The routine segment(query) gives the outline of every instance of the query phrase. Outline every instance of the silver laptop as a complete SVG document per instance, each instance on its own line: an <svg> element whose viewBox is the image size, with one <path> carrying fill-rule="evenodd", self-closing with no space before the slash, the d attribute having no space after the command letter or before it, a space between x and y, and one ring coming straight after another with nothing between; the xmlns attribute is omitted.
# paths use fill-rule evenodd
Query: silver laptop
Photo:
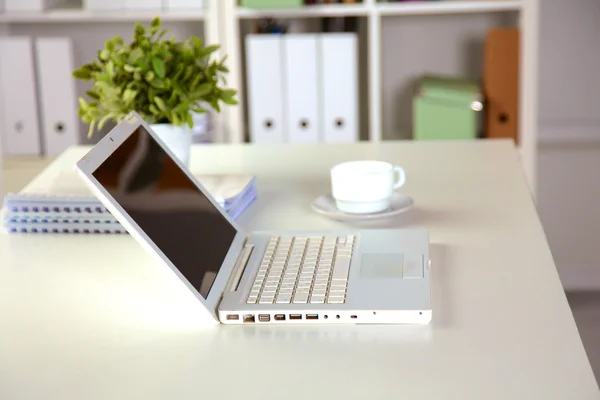
<svg viewBox="0 0 600 400"><path fill-rule="evenodd" d="M243 232L187 169L171 153L138 114L132 113L102 139L77 165L78 170L100 200L138 242L176 275L210 313L223 324L364 323L429 323L432 316L430 295L429 244L428 233L424 230L380 230L285 232Z"/></svg>

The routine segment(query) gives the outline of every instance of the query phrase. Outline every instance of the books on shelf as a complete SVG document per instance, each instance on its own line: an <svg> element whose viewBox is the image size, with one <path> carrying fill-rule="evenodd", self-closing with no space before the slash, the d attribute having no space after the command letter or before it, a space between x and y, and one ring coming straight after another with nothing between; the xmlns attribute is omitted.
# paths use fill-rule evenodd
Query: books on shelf
<svg viewBox="0 0 600 400"><path fill-rule="evenodd" d="M74 172L63 172L44 185L35 185L17 194L6 194L4 201L3 227L10 233L77 233L94 234L127 233L123 227L91 192ZM196 177L208 191L234 220L238 218L256 198L255 177L247 175L202 175Z"/></svg>

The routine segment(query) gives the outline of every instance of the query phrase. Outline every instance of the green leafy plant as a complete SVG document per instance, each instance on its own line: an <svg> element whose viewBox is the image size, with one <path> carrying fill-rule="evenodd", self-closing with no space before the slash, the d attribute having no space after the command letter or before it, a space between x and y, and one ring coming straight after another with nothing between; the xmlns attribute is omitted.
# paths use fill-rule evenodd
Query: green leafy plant
<svg viewBox="0 0 600 400"><path fill-rule="evenodd" d="M94 82L92 89L86 92L88 99L80 97L78 113L83 122L90 124L89 137L93 134L96 126L99 130L109 121L120 122L130 111L137 111L149 124L162 123L170 123L179 126L186 124L193 127L192 112L202 113L208 111L202 106L207 104L219 113L222 104L237 105L235 90L224 87L228 70L225 65L226 56L220 60L214 60L213 53L219 49L218 45L204 46L202 39L194 36L183 42L176 41L174 37L167 40L163 39L169 31L162 29L160 18L155 18L147 28L136 22L134 37L131 43L125 44L122 38L118 36L106 41L104 48L98 51L98 58L90 63L82 66L73 72L74 77L81 80Z"/></svg>

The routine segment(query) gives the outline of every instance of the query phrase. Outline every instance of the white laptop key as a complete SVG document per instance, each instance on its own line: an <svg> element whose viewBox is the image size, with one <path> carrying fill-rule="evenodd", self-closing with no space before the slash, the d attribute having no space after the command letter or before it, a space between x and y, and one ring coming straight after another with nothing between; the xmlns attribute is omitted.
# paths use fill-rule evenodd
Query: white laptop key
<svg viewBox="0 0 600 400"><path fill-rule="evenodd" d="M279 294L281 295L277 296L276 303L279 304L288 304L291 302L291 298L292 298L291 294Z"/></svg>
<svg viewBox="0 0 600 400"><path fill-rule="evenodd" d="M350 264L351 261L350 257L340 257L336 259L334 267L333 266L332 280L347 280L349 272Z"/></svg>
<svg viewBox="0 0 600 400"><path fill-rule="evenodd" d="M294 296L293 303L299 304L297 303L307 303L309 295L308 293L298 293Z"/></svg>
<svg viewBox="0 0 600 400"><path fill-rule="evenodd" d="M428 323L432 317L429 269L423 266L429 259L429 240L426 230L375 230L308 232L244 232L207 192L136 113L131 113L98 143L77 165L79 172L96 196L139 243L165 267L173 271L182 284L215 319L225 324L270 323Z"/></svg>

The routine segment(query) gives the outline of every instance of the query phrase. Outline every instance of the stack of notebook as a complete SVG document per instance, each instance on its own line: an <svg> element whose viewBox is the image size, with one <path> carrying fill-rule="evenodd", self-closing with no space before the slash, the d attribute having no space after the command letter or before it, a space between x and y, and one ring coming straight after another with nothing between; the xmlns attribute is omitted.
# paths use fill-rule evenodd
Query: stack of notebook
<svg viewBox="0 0 600 400"><path fill-rule="evenodd" d="M3 224L4 228L13 233L125 233L127 232L102 204L99 200L95 198L78 176L73 172L64 172L44 186L39 185L32 187L18 194L7 194L4 200L4 211ZM255 179L251 176L213 176L205 175L196 177L233 219L237 219L256 198Z"/></svg>

